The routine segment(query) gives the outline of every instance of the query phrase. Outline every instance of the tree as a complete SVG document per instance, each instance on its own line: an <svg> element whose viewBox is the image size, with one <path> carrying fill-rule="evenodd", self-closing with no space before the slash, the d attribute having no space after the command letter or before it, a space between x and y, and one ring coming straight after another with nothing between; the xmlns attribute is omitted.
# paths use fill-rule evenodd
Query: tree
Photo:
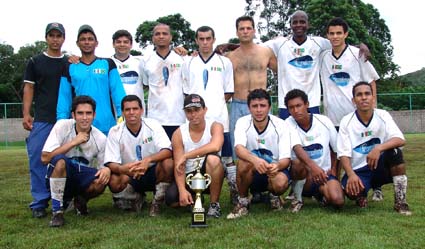
<svg viewBox="0 0 425 249"><path fill-rule="evenodd" d="M158 18L156 21L145 21L138 27L136 32L135 39L141 48L145 48L149 45L153 45L152 42L152 35L153 29L157 24L162 23L166 24L170 26L172 37L173 35L172 44L174 46L178 46L182 45L189 50L193 50L197 47L194 41L195 36L195 32L190 28L191 24L182 17L181 14L175 14Z"/></svg>
<svg viewBox="0 0 425 249"><path fill-rule="evenodd" d="M379 11L370 4L365 4L360 0L283 0L279 1L275 0L247 0L246 14L259 17L258 30L262 37L268 39L280 35L287 36L290 32L290 28L289 19L296 9L303 9L309 14L310 34L326 36L326 24L332 18L338 16L344 18L350 26L348 42L352 44L365 43L369 48L372 54L372 62L381 77L388 76L392 78L395 77L399 67L392 61L393 53L393 48L391 44L391 36L389 30L384 21L379 15Z"/></svg>

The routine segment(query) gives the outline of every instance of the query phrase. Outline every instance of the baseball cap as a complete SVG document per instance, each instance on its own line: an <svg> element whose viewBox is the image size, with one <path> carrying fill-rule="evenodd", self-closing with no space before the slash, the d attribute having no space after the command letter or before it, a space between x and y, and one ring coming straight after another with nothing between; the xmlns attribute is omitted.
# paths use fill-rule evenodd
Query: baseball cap
<svg viewBox="0 0 425 249"><path fill-rule="evenodd" d="M86 32L87 32L87 31L92 33L95 37L97 39L96 35L93 29L90 25L85 24L81 26L78 31L77 39L78 39L81 33Z"/></svg>
<svg viewBox="0 0 425 249"><path fill-rule="evenodd" d="M184 100L184 109L192 107L204 108L205 107L205 103L203 99L200 95L196 94L191 94L187 96L186 96Z"/></svg>
<svg viewBox="0 0 425 249"><path fill-rule="evenodd" d="M63 36L65 36L65 30L63 25L59 23L55 22L51 23L49 23L46 27L46 33L45 31L46 37L48 33L53 30L57 30L62 33Z"/></svg>

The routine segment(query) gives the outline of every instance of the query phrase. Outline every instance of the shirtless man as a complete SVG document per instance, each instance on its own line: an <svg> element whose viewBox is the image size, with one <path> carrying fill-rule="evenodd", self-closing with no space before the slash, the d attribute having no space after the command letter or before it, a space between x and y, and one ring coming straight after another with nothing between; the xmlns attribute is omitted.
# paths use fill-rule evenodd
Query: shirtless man
<svg viewBox="0 0 425 249"><path fill-rule="evenodd" d="M234 82L234 93L232 98L230 114L230 135L232 144L232 148L234 148L234 132L236 121L241 117L250 114L247 103L247 96L251 90L260 88L265 89L267 88L267 67L271 68L275 73L277 69L277 61L273 52L270 48L255 44L253 40L255 36L255 26L253 18L249 16L241 16L236 21L236 34L240 41L240 45L241 46L225 55L231 60L233 66ZM235 153L233 153L235 159Z"/></svg>

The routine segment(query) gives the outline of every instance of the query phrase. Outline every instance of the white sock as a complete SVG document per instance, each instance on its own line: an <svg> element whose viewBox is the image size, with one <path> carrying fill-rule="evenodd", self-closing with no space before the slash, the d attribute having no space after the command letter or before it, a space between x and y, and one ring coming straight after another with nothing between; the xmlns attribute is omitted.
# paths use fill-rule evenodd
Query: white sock
<svg viewBox="0 0 425 249"><path fill-rule="evenodd" d="M50 187L52 202L52 208L53 212L57 212L62 210L63 206L63 199L65 186L66 182L66 178L52 178L51 176L50 181Z"/></svg>
<svg viewBox="0 0 425 249"><path fill-rule="evenodd" d="M296 200L302 202L302 194L305 182L306 182L306 179L302 179L304 180L294 180L293 188L293 192Z"/></svg>
<svg viewBox="0 0 425 249"><path fill-rule="evenodd" d="M161 182L157 184L156 184L155 188L156 190L153 202L157 204L159 204L163 202L165 197L166 191L170 184L170 183L165 182Z"/></svg>
<svg viewBox="0 0 425 249"><path fill-rule="evenodd" d="M407 184L407 176L405 175L399 175L397 176L393 176L393 182L394 190L395 202L400 203L404 203L406 202Z"/></svg>
<svg viewBox="0 0 425 249"><path fill-rule="evenodd" d="M237 170L235 165L231 166L228 166L227 169L227 177L228 181L233 182L235 183L236 181L236 172Z"/></svg>

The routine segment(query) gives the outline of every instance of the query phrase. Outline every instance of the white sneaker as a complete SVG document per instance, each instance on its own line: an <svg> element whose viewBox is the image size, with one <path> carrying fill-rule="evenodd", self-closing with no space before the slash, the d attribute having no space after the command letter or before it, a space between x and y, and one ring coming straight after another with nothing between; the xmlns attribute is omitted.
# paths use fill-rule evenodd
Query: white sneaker
<svg viewBox="0 0 425 249"><path fill-rule="evenodd" d="M248 209L247 207L242 205L239 202L234 208L232 212L228 214L226 218L229 219L235 219L248 215Z"/></svg>
<svg viewBox="0 0 425 249"><path fill-rule="evenodd" d="M372 200L375 201L382 201L384 200L384 196L382 190L380 189L375 189L372 196Z"/></svg>

